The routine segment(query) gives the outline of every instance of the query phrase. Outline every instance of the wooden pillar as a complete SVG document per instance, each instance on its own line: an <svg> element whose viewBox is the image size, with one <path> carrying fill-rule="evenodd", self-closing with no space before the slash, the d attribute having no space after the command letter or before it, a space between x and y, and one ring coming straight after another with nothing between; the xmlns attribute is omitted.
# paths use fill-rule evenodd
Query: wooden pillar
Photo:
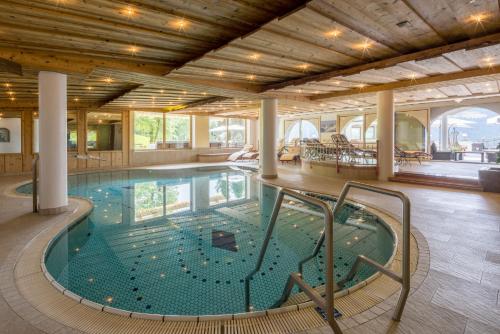
<svg viewBox="0 0 500 334"><path fill-rule="evenodd" d="M32 167L33 151L33 114L31 110L22 111L21 118L21 123L22 145L22 158L23 168L22 170L26 172L31 171Z"/></svg>
<svg viewBox="0 0 500 334"><path fill-rule="evenodd" d="M87 127L87 114L86 110L78 110L77 113L77 154L82 156L86 155ZM87 160L81 159L77 159L77 169L87 169Z"/></svg>

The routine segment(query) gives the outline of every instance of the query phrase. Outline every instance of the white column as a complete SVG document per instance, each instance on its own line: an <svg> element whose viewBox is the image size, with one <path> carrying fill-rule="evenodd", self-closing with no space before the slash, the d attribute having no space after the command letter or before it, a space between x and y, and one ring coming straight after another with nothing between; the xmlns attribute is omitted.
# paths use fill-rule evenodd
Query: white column
<svg viewBox="0 0 500 334"><path fill-rule="evenodd" d="M39 180L39 205L41 214L56 214L65 211L68 205L67 184L67 75L43 71L39 73L39 153L40 157Z"/></svg>
<svg viewBox="0 0 500 334"><path fill-rule="evenodd" d="M394 125L395 121L394 98L393 91L383 91L377 93L377 138L379 142L378 159L379 170L378 175L378 179L382 181L387 181L389 177L394 176L394 147L395 141L394 137L395 129Z"/></svg>
<svg viewBox="0 0 500 334"><path fill-rule="evenodd" d="M443 151L448 151L448 119L447 115L443 115L441 118L440 135L440 150Z"/></svg>
<svg viewBox="0 0 500 334"><path fill-rule="evenodd" d="M192 139L191 137L192 144L192 148L209 148L209 116L192 116Z"/></svg>
<svg viewBox="0 0 500 334"><path fill-rule="evenodd" d="M261 108L259 118L260 142L259 140L260 152L261 177L266 178L277 178L276 147L277 110L277 99L272 98L270 99L263 99L261 103Z"/></svg>
<svg viewBox="0 0 500 334"><path fill-rule="evenodd" d="M259 137L258 130L258 125L256 120L247 120L247 133L246 144L251 145L253 145L254 149L258 150L258 135Z"/></svg>

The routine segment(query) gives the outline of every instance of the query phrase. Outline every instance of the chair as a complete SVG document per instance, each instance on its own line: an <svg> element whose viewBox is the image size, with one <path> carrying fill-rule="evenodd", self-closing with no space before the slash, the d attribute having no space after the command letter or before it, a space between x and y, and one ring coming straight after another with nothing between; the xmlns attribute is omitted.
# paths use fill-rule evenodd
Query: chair
<svg viewBox="0 0 500 334"><path fill-rule="evenodd" d="M227 159L227 161L231 161L234 162L243 158L245 154L249 153L253 151L253 145L245 145L242 149L242 150L232 153Z"/></svg>
<svg viewBox="0 0 500 334"><path fill-rule="evenodd" d="M432 155L428 153L420 151L406 151L402 149L397 146L394 147L396 165L397 164L400 165L410 164L412 159L413 159L417 160L420 165L423 159L432 159Z"/></svg>
<svg viewBox="0 0 500 334"><path fill-rule="evenodd" d="M280 156L279 157L279 161L283 163L286 162L294 161L295 165L300 159L300 146L289 146L287 147L286 148L286 152L282 152Z"/></svg>
<svg viewBox="0 0 500 334"><path fill-rule="evenodd" d="M357 158L362 158L367 162L368 159L375 159L377 156L377 152L372 150L367 150L361 149L355 146L342 134L333 134L331 137L333 142L336 147L336 150L338 150L337 154L340 160L345 159L350 163L355 163Z"/></svg>

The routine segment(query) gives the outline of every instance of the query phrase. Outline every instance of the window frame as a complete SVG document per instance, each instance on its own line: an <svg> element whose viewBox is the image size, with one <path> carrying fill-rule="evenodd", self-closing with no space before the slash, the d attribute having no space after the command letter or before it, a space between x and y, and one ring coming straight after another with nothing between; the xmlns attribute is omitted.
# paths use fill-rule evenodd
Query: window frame
<svg viewBox="0 0 500 334"><path fill-rule="evenodd" d="M208 135L209 137L209 147L212 148L241 148L245 146L247 141L248 127L248 123L246 119L237 118L233 117L219 117L215 116L213 117L209 117ZM229 133L230 135L229 124L230 120L243 120L244 124L244 126L243 141L241 145L235 146L229 146ZM212 119L223 119L224 121L226 130L225 131L226 133L225 140L220 146L216 145L213 145L218 143L220 142L212 142L211 139L211 135L210 137L211 132L210 121Z"/></svg>
<svg viewBox="0 0 500 334"><path fill-rule="evenodd" d="M174 150L191 149L192 145L192 115L170 115L166 112L152 112L148 111L134 110L133 113L132 129L133 145L133 151L144 151L167 150ZM136 132L136 121L138 113L145 114L151 113L154 114L162 114L162 121L163 121L161 130L162 136L160 147L152 148L137 148L135 138ZM172 117L177 117L186 118L188 121L188 140L184 142L180 142L172 143L167 139L167 120Z"/></svg>

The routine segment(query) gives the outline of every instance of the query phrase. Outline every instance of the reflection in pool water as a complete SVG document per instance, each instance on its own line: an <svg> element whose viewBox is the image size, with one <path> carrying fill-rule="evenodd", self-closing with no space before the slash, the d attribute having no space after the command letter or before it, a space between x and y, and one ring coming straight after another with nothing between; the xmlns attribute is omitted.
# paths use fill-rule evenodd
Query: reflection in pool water
<svg viewBox="0 0 500 334"><path fill-rule="evenodd" d="M84 298L103 304L136 312L189 315L233 313L244 312L244 278L254 268L278 190L257 182L250 171L225 168L217 169L151 170L138 170L85 174L69 176L70 194L90 198L95 206L89 217L65 230L50 246L46 258L46 265L49 272L61 285ZM254 310L267 309L278 300L289 274L297 270L298 262L311 253L323 228L322 214L317 209L289 198L282 209L261 271L256 274L251 282L251 300ZM335 254L335 273L338 280L346 275L358 254L364 254L382 263L386 262L392 254L394 241L391 234L376 216L356 206L349 205L344 208L334 226ZM313 286L323 285L325 264L323 253L304 267L304 278ZM348 286L366 278L374 272L365 266ZM30 192L30 184L19 188L20 192Z"/></svg>

